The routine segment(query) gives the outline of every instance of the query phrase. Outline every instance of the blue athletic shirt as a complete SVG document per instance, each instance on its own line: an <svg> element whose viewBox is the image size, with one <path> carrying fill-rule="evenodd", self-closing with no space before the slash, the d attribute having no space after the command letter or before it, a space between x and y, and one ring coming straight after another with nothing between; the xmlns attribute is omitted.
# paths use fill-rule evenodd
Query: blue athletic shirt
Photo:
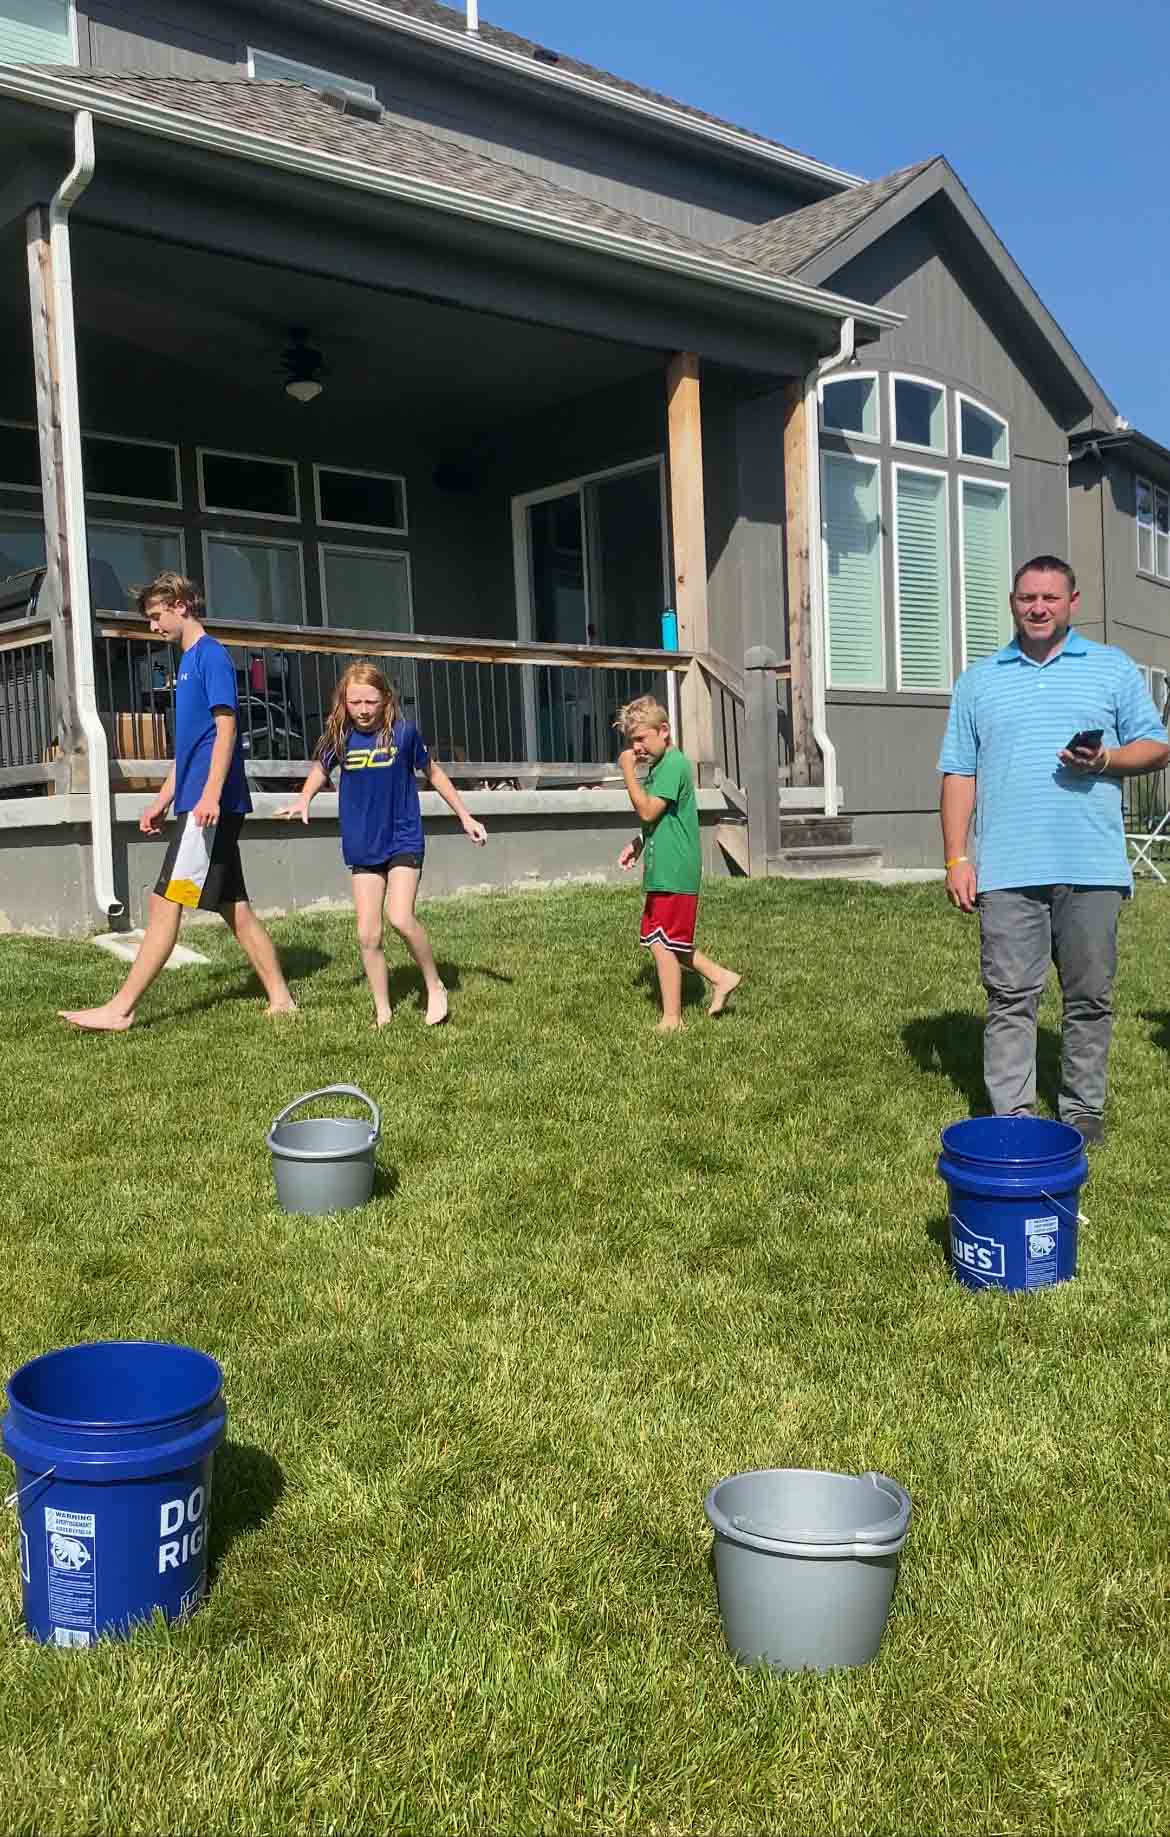
<svg viewBox="0 0 1170 1837"><path fill-rule="evenodd" d="M220 796L221 813L245 814L254 808L247 782L239 725L239 710L235 670L226 648L207 632L181 655L175 701L175 787L174 810L177 816L196 807L206 786L216 732L213 710L228 710L236 716L237 724L232 760Z"/></svg>
<svg viewBox="0 0 1170 1837"><path fill-rule="evenodd" d="M397 853L424 853L424 842L419 794L415 774L426 769L431 756L414 723L400 717L393 725L388 748L380 745L377 732L364 734L353 728L347 731L339 790L342 855L350 869L380 865ZM331 748L322 754L320 763L330 778L338 758Z"/></svg>

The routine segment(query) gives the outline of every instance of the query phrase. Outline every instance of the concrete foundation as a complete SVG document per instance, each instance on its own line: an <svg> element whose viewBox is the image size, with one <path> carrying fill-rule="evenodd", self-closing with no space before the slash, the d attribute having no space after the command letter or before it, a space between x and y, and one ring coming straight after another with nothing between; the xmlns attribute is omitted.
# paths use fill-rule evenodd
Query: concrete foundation
<svg viewBox="0 0 1170 1837"><path fill-rule="evenodd" d="M421 795L428 845L422 896L543 886L573 881L624 880L616 856L639 827L623 791L584 790L563 792L511 791L468 793L464 802L490 833L486 847L476 848L434 792ZM109 929L109 920L93 908L87 798L69 796L0 800L0 931L34 930L56 935L87 935ZM287 797L254 792L255 811L244 829L243 856L250 901L258 911L273 913L350 900L350 877L341 859L336 794L317 797L309 826L274 819ZM152 800L146 794L120 794L115 798L114 881L127 906L117 925L140 925L163 859L164 843L141 835L137 820ZM704 874L721 878L730 870L713 832L728 808L721 791L698 790Z"/></svg>

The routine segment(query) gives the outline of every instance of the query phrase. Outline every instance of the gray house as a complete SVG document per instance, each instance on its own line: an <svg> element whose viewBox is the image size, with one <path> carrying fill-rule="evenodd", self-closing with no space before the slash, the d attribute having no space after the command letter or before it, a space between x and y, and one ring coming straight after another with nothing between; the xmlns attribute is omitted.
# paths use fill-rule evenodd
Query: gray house
<svg viewBox="0 0 1170 1837"><path fill-rule="evenodd" d="M1102 619L1123 619L1127 556L1150 597L1139 661L1170 655L1170 621L1161 610L1169 456L1126 428L943 159L870 183L792 150L426 0L198 0L0 0L0 328L10 360L0 377L0 826L7 921L81 930L120 906L134 918L155 866L134 825L170 749L173 661L127 611L131 586L170 565L206 583L212 628L234 649L257 811L249 862L260 903L290 905L345 891L330 823L298 836L268 821L282 784L303 772L339 669L355 654L379 656L494 837L486 868L496 882L610 871L630 816L612 769L612 713L627 696L652 688L677 708L683 743L699 767L708 868L757 873L935 860L935 755L954 674L1004 639L1012 555L1071 548ZM435 815L429 884L458 886L470 870L459 838Z"/></svg>

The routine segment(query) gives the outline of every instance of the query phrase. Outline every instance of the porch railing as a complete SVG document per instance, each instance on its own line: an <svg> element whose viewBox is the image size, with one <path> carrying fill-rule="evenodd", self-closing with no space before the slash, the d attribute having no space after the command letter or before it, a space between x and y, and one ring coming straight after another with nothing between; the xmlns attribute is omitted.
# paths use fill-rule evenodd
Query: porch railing
<svg viewBox="0 0 1170 1837"><path fill-rule="evenodd" d="M612 722L620 704L646 692L664 698L667 670L685 671L690 656L673 652L386 634L334 628L296 628L210 620L207 627L230 651L237 673L242 741L253 781L277 784L303 775L323 732L337 681L349 663L368 657L384 669L449 775L465 783L496 785L594 782L617 776ZM96 623L98 695L110 733L116 778L143 782L161 779L173 754L176 653L132 615L102 613Z"/></svg>
<svg viewBox="0 0 1170 1837"><path fill-rule="evenodd" d="M11 792L52 782L57 740L52 661L53 651L50 620L36 617L0 622L0 791Z"/></svg>

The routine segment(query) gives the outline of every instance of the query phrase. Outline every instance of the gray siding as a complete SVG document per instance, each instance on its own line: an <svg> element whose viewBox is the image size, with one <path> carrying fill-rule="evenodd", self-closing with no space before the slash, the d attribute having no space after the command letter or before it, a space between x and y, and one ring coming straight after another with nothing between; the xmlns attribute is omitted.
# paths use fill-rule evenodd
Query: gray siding
<svg viewBox="0 0 1170 1837"><path fill-rule="evenodd" d="M1087 615L1079 622L1089 635L1098 635L1127 651L1137 662L1170 671L1170 584L1138 571L1136 511L1136 479L1139 474L1164 488L1170 480L1153 465L1121 454L1106 452L1103 466L1091 457L1077 462L1070 473L1074 531L1074 559Z"/></svg>
<svg viewBox="0 0 1170 1837"><path fill-rule="evenodd" d="M906 323L863 351L859 367L879 373L883 438L883 515L888 537L883 547L888 682L892 685L895 653L891 472L893 462L946 469L953 499L959 476L1008 481L1011 488L1012 557L1017 561L1041 552L1070 552L1067 460L1068 440L1057 409L1033 382L1028 354L998 322L993 305L943 241L928 210L922 210L827 279L826 286L907 314ZM887 857L911 865L934 859L938 786L936 763L949 701L948 695L900 695L888 692L829 692L829 724L848 810L865 819L858 839L881 839L881 818L888 823ZM890 372L920 376L972 397L1009 421L1011 471L982 466L956 458L954 396L948 398L947 459L890 445ZM952 650L957 671L961 654L958 542L952 539ZM958 536L955 501L951 501L951 536ZM855 451L878 453L858 443Z"/></svg>
<svg viewBox="0 0 1170 1837"><path fill-rule="evenodd" d="M242 6L157 0L108 5L105 0L83 0L79 20L82 60L98 67L182 76L235 77L246 74L248 45L374 84L388 114L573 190L704 240L718 241L808 202L808 191L721 161L710 145L676 151L612 120L583 118L570 100L548 101L534 84L531 97L514 85L504 93L461 80L454 56L441 65L411 57L410 48L393 34L355 36L339 19L335 32L307 30L292 17L278 21Z"/></svg>

